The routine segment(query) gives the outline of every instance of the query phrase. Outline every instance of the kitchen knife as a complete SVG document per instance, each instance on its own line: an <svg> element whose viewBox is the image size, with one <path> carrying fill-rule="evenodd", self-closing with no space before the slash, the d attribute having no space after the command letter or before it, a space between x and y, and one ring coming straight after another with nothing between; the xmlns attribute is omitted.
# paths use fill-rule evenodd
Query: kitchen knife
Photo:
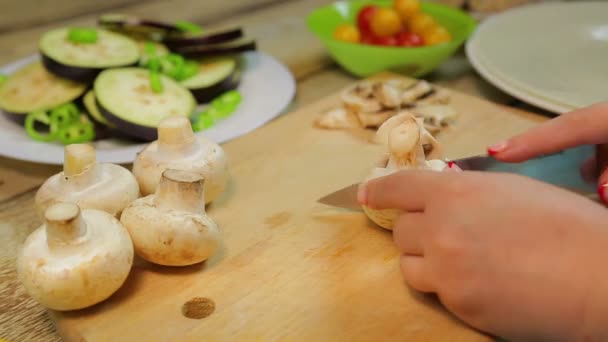
<svg viewBox="0 0 608 342"><path fill-rule="evenodd" d="M541 156L521 163L506 163L499 161L492 157L484 155L468 157L452 161L462 169L466 171L500 172L513 173L533 178L580 194L593 199L597 200L597 183L584 181L580 171L581 164L596 153L596 145L584 145L575 148L569 149L553 154ZM321 198L318 202L327 205L347 209L360 211L361 207L356 200L358 184L353 184Z"/></svg>

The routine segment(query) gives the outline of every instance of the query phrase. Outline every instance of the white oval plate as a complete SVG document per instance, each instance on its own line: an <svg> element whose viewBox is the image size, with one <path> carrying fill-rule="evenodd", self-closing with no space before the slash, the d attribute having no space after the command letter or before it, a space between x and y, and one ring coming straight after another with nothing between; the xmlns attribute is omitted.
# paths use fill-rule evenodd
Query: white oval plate
<svg viewBox="0 0 608 342"><path fill-rule="evenodd" d="M506 92L524 101L553 112L562 113L608 99L608 94L604 91L608 69L608 22L606 15L608 11L608 2L558 2L521 6L491 17L478 26L476 31L466 45L467 55L473 66L486 80Z"/></svg>
<svg viewBox="0 0 608 342"><path fill-rule="evenodd" d="M285 66L269 55L259 52L249 52L244 54L244 64L240 84L238 88L242 95L243 99L238 109L229 117L217 123L209 129L199 133L220 144L248 133L258 128L279 115L287 108L295 95L296 85L294 77ZM47 164L54 164L59 165L63 163L63 145L37 142L28 137L22 126L9 119L4 115L0 115L0 155L16 159ZM133 143L116 139L108 139L95 142L98 161L125 164L133 162L137 153L147 144ZM39 55L33 55L0 68L0 73L10 74L21 67L39 59Z"/></svg>

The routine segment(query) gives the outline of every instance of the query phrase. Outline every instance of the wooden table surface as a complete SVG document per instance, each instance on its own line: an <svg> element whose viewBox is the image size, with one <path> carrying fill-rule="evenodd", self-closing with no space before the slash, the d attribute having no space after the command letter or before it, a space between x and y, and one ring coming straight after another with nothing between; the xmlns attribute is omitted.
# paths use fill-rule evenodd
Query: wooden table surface
<svg viewBox="0 0 608 342"><path fill-rule="evenodd" d="M26 0L16 1L0 0L0 13L4 14L0 25L0 66L36 52L37 39L41 33L56 26L93 24L99 14L104 12L125 13L171 21L181 19L189 20L212 28L237 24L243 27L249 35L257 39L260 50L273 55L287 65L297 80L297 94L288 112L312 102L343 87L355 79L337 66L329 57L321 45L305 27L305 15L317 6L330 3L330 0L237 0L233 1L211 0L200 1L190 0L158 1L113 0L99 1L41 0ZM61 341L43 308L31 300L17 281L14 264L17 251L29 233L41 223L29 215L23 215L23 208L31 207L33 196L39 185L49 176L60 171L60 167L24 162L0 157L0 337L12 341ZM546 115L540 110L527 106L499 91L481 79L469 65L463 51L459 52L435 72L425 78L444 86L506 105L515 106Z"/></svg>

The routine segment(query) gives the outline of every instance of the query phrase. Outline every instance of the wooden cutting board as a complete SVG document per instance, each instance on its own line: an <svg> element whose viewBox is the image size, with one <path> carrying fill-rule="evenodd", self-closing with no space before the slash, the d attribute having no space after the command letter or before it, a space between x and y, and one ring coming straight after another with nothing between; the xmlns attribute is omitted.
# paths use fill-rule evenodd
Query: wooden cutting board
<svg viewBox="0 0 608 342"><path fill-rule="evenodd" d="M225 145L231 164L231 180L228 191L207 210L224 232L225 243L221 251L205 264L182 268L166 268L138 261L124 286L108 300L92 308L74 312L49 312L65 341L226 341L275 340L316 341L336 340L467 341L485 341L491 339L464 325L442 308L435 299L418 294L407 287L399 271L398 256L390 232L373 226L363 214L344 211L317 204L316 199L363 178L381 153L381 147L368 142L373 132L326 131L314 128L311 122L319 113L340 103L335 93L321 101L279 118L261 129ZM484 152L487 145L532 127L546 118L496 105L470 96L454 94L453 105L461 114L456 124L439 135L450 159ZM193 319L182 316L182 305L195 297L206 297L215 303L215 312L203 319Z"/></svg>

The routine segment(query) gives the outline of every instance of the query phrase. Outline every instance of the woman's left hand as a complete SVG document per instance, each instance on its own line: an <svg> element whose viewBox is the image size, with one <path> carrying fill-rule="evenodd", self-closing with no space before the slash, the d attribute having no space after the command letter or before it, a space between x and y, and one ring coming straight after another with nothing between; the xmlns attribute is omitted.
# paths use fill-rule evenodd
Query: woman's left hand
<svg viewBox="0 0 608 342"><path fill-rule="evenodd" d="M605 263L608 258L608 211L603 206L577 194L525 177L509 174L470 172L404 171L370 181L360 189L359 202L377 209L401 209L407 212L400 217L393 228L394 240L401 253L401 269L408 283L419 291L436 293L447 308L464 321L479 329L513 340L550 340L554 341L595 340L608 324L608 280L605 276Z"/></svg>

